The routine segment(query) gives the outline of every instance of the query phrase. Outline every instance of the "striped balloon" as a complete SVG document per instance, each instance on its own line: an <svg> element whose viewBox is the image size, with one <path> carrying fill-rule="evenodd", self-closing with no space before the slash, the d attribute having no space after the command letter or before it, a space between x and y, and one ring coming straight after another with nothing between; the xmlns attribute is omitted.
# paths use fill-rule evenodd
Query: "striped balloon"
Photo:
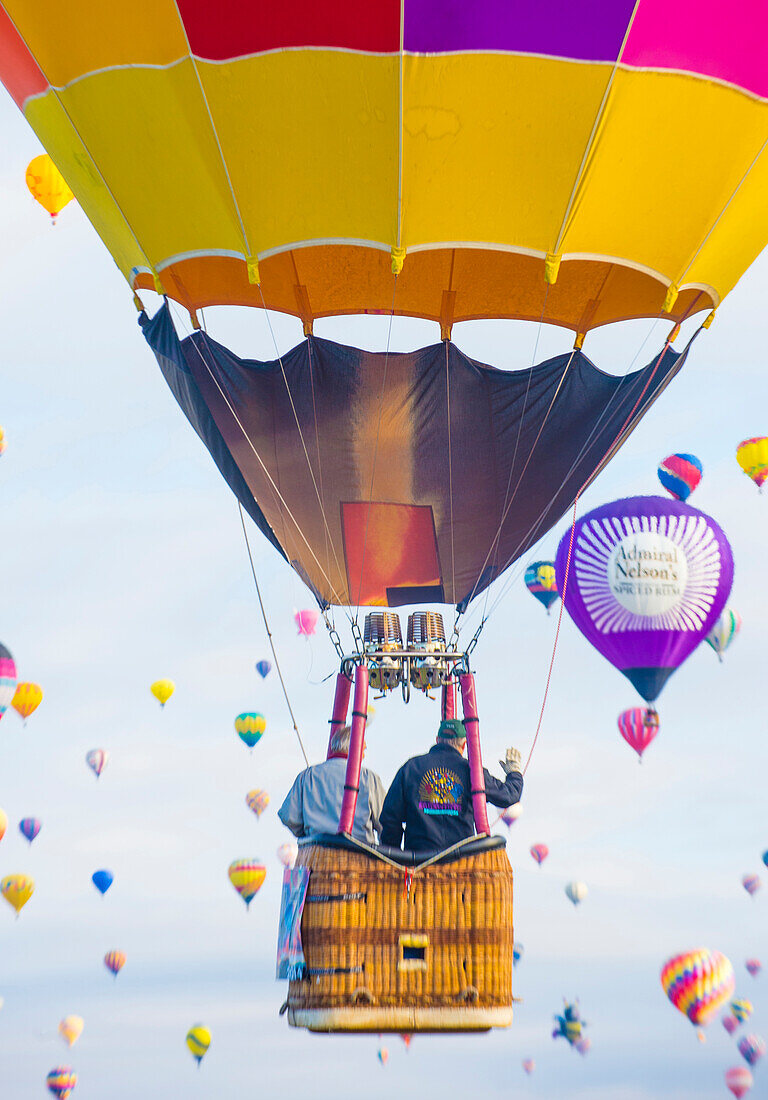
<svg viewBox="0 0 768 1100"><path fill-rule="evenodd" d="M41 687L37 684L29 682L25 682L17 684L11 704L24 721L36 710L43 698L43 692Z"/></svg>
<svg viewBox="0 0 768 1100"><path fill-rule="evenodd" d="M537 561L529 565L526 569L524 577L524 582L529 591L546 609L548 614L553 603L560 597L557 586L554 561Z"/></svg>
<svg viewBox="0 0 768 1100"><path fill-rule="evenodd" d="M266 728L266 720L263 715L257 712L243 712L236 717L234 724L236 731L241 740L246 744L249 749L252 749L261 738Z"/></svg>
<svg viewBox="0 0 768 1100"><path fill-rule="evenodd" d="M741 1038L737 1045L739 1051L750 1066L754 1066L763 1056L766 1050L766 1045L763 1039L755 1035L748 1035Z"/></svg>
<svg viewBox="0 0 768 1100"><path fill-rule="evenodd" d="M125 964L127 958L124 952L117 950L111 950L104 957L104 963L108 970L116 977Z"/></svg>
<svg viewBox="0 0 768 1100"><path fill-rule="evenodd" d="M753 1012L753 1006L751 1002L745 999L739 999L731 1002L730 1009L733 1015L739 1023L744 1023L749 1019Z"/></svg>
<svg viewBox="0 0 768 1100"><path fill-rule="evenodd" d="M196 1023L188 1032L186 1036L186 1044L199 1066L211 1043L211 1034L208 1028Z"/></svg>
<svg viewBox="0 0 768 1100"><path fill-rule="evenodd" d="M750 896L754 896L760 889L762 884L760 877L756 875L748 874L742 877L742 884L744 888Z"/></svg>
<svg viewBox="0 0 768 1100"><path fill-rule="evenodd" d="M642 756L644 752L658 734L660 725L658 713L652 708L635 707L622 712L619 716L617 721L619 732L624 739L638 755L638 761L642 764Z"/></svg>
<svg viewBox="0 0 768 1100"><path fill-rule="evenodd" d="M95 773L97 780L109 761L109 754L106 750L100 749L94 749L87 752L85 759L87 766Z"/></svg>
<svg viewBox="0 0 768 1100"><path fill-rule="evenodd" d="M33 894L35 886L34 881L31 877L21 874L11 874L0 881L0 894L14 909L17 915Z"/></svg>
<svg viewBox="0 0 768 1100"><path fill-rule="evenodd" d="M77 1084L78 1079L76 1073L69 1066L58 1066L49 1072L46 1079L46 1085L50 1092L59 1100L67 1100Z"/></svg>
<svg viewBox="0 0 768 1100"><path fill-rule="evenodd" d="M722 953L699 948L678 955L668 960L661 970L661 984L670 1002L697 1027L706 1025L734 993L735 979L731 963Z"/></svg>
<svg viewBox="0 0 768 1100"><path fill-rule="evenodd" d="M26 840L31 844L38 835L42 826L42 822L36 818L31 817L22 819L19 823L19 830Z"/></svg>
<svg viewBox="0 0 768 1100"><path fill-rule="evenodd" d="M259 860L236 860L230 865L228 873L232 884L248 907L264 882L266 875L266 867Z"/></svg>
<svg viewBox="0 0 768 1100"><path fill-rule="evenodd" d="M740 1100L751 1088L753 1084L753 1077L750 1071L745 1067L735 1067L726 1071L725 1076L725 1083L728 1088L736 1098L736 1100Z"/></svg>
<svg viewBox="0 0 768 1100"><path fill-rule="evenodd" d="M703 468L699 459L693 455L681 453L677 453L669 456L662 461L658 468L658 477L665 490L675 499L685 502L701 481L703 473Z"/></svg>
<svg viewBox="0 0 768 1100"><path fill-rule="evenodd" d="M760 489L768 476L768 437L754 437L743 441L737 446L736 455L738 464Z"/></svg>
<svg viewBox="0 0 768 1100"><path fill-rule="evenodd" d="M258 819L267 807L270 801L269 795L265 790L255 789L248 792L246 796L246 803Z"/></svg>
<svg viewBox="0 0 768 1100"><path fill-rule="evenodd" d="M10 652L4 645L0 644L0 720L14 697L17 679L15 662Z"/></svg>
<svg viewBox="0 0 768 1100"><path fill-rule="evenodd" d="M547 857L549 853L548 847L544 844L536 844L530 848L530 853L532 857L537 863L540 866Z"/></svg>
<svg viewBox="0 0 768 1100"><path fill-rule="evenodd" d="M734 640L741 628L742 622L741 615L727 606L723 611L712 629L705 639L717 654L720 661L722 661L722 655Z"/></svg>

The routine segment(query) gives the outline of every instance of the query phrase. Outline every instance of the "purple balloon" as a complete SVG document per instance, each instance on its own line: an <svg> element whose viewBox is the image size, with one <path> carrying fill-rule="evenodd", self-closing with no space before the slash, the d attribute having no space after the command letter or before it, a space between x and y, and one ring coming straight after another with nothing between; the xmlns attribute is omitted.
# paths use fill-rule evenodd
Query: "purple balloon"
<svg viewBox="0 0 768 1100"><path fill-rule="evenodd" d="M626 498L597 508L576 521L565 599L566 608L579 629L598 651L627 677L647 703L654 702L669 677L708 634L727 602L733 579L733 560L730 546L721 528L709 516L682 502L654 496ZM556 561L557 590L564 592L571 533L568 529L560 543Z"/></svg>

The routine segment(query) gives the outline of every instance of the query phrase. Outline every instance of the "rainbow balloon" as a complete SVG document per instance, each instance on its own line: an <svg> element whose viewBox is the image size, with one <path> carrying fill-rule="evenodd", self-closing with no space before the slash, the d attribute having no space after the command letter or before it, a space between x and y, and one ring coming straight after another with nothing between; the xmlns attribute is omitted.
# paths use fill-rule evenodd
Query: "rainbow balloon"
<svg viewBox="0 0 768 1100"><path fill-rule="evenodd" d="M126 956L124 952L117 950L113 950L104 955L104 963L108 970L116 977L125 964L126 960Z"/></svg>
<svg viewBox="0 0 768 1100"><path fill-rule="evenodd" d="M744 1023L749 1019L753 1012L753 1006L751 1002L745 999L738 999L731 1002L730 1009L733 1015L739 1023Z"/></svg>
<svg viewBox="0 0 768 1100"><path fill-rule="evenodd" d="M255 789L248 792L246 796L246 803L258 819L267 807L270 801L269 795L265 790Z"/></svg>
<svg viewBox="0 0 768 1100"><path fill-rule="evenodd" d="M59 1100L67 1100L77 1083L78 1078L75 1072L69 1066L59 1066L49 1072L46 1079L46 1085L50 1092Z"/></svg>
<svg viewBox="0 0 768 1100"><path fill-rule="evenodd" d="M737 1045L739 1051L750 1066L754 1066L763 1056L766 1050L766 1045L763 1039L755 1035L748 1035L740 1039Z"/></svg>
<svg viewBox="0 0 768 1100"><path fill-rule="evenodd" d="M734 992L735 978L731 963L722 953L702 948L698 948L673 957L664 964L661 973L661 984L670 1002L697 1027L707 1025Z"/></svg>
<svg viewBox="0 0 768 1100"><path fill-rule="evenodd" d="M266 868L259 860L236 860L230 865L228 873L232 884L248 907L264 882L266 875Z"/></svg>
<svg viewBox="0 0 768 1100"><path fill-rule="evenodd" d="M530 564L525 571L524 582L529 592L546 608L548 615L552 605L559 597L555 569L555 563L551 561L538 561Z"/></svg>

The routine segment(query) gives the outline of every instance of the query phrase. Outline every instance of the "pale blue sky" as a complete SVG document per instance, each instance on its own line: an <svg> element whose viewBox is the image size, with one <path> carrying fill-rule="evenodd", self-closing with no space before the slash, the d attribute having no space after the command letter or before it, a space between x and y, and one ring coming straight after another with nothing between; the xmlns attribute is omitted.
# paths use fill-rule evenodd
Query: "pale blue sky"
<svg viewBox="0 0 768 1100"><path fill-rule="evenodd" d="M274 849L286 837L274 813L301 763L275 676L262 683L252 665L268 653L233 498L169 392L139 331L129 289L76 204L64 211L54 231L24 186L24 169L40 145L4 92L0 96L0 310L3 346L0 417L8 442L0 467L3 507L1 639L13 651L21 677L42 683L46 699L25 729L10 711L0 725L0 803L12 822L0 848L0 876L19 870L35 875L37 890L18 922L3 904L0 921L0 1095L15 1100L39 1098L48 1069L69 1060L81 1077L73 1100L165 1100L170 1097L303 1096L431 1097L480 1087L487 1096L587 1100L700 1100L724 1096L723 1071L741 1060L718 1022L705 1046L663 997L657 972L670 953L702 944L725 951L735 963L740 993L755 1000L754 1031L768 1029L765 981L747 976L742 960L768 954L765 895L749 900L739 882L768 846L764 776L768 760L764 658L768 643L764 555L768 502L740 472L733 455L739 439L768 431L765 324L768 263L763 256L728 300L678 377L583 503L583 511L618 495L656 491L655 465L674 449L700 456L706 477L692 501L719 520L732 540L737 566L732 600L745 624L723 667L705 647L672 678L660 701L662 728L641 769L615 729L616 713L638 701L629 683L596 654L566 619L542 733L526 782L523 816L509 836L516 876L516 935L527 951L516 973L517 1014L510 1031L474 1039L417 1037L408 1052L392 1037L386 1070L376 1062L377 1038L324 1039L293 1031L276 1014L286 991L272 979L280 873ZM489 767L511 742L528 752L540 705L556 624L525 591L517 572L475 652L484 746ZM310 757L320 759L326 738L334 654L320 633L311 643L296 637L291 611L312 603L299 582L255 531L253 545L278 646ZM435 703L379 702L366 760L388 782L402 759L429 744L437 721ZM518 370L530 365L536 327L502 322L456 327L455 342L476 358ZM209 312L211 333L243 355L272 358L272 339L260 311ZM625 372L652 325L643 322L591 335L584 350L605 370ZM578 994L594 1045L586 1060L550 1038L551 1015ZM268 878L248 915L226 878L231 859L264 857ZM385 318L321 321L317 334L378 349L386 344ZM250 757L233 732L234 715L253 706L267 714L268 732ZM437 340L435 326L395 318L392 347L411 348ZM199 1020L211 1027L214 1043L199 1074L183 1043L186 1029ZM67 1012L85 1016L85 1032L70 1055L54 1032ZM273 804L259 822L246 809L243 795L254 785L269 788ZM113 758L98 785L82 760L87 749L107 747ZM161 713L147 686L164 675L177 681L176 695ZM586 880L592 893L577 912L564 897L563 885L573 877ZM301 338L298 321L272 319L281 352ZM111 947L126 950L129 963L114 983L100 959ZM17 832L17 820L39 815L44 827L31 849ZM568 333L545 331L537 358L567 349ZM89 882L99 866L113 870L116 884L102 899ZM549 844L551 857L539 871L526 851L537 840ZM565 523L542 541L539 556L552 556ZM658 325L638 361L650 360L666 326ZM535 1057L537 1072L525 1079L519 1063Z"/></svg>

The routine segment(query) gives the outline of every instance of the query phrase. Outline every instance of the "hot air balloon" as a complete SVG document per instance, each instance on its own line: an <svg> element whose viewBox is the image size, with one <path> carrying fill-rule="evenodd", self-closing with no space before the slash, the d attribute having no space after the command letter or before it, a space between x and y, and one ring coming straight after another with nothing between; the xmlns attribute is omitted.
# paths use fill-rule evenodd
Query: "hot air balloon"
<svg viewBox="0 0 768 1100"><path fill-rule="evenodd" d="M255 666L256 670L262 678L266 678L272 667L270 662L266 660L259 660Z"/></svg>
<svg viewBox="0 0 768 1100"><path fill-rule="evenodd" d="M587 1036L585 1036L576 1041L574 1045L576 1050L583 1056L586 1056L591 1047L591 1039Z"/></svg>
<svg viewBox="0 0 768 1100"><path fill-rule="evenodd" d="M760 490L768 475L768 437L754 437L743 441L737 446L736 453L737 462L742 469L754 482Z"/></svg>
<svg viewBox="0 0 768 1100"><path fill-rule="evenodd" d="M42 825L39 819L30 817L21 820L18 827L20 832L30 844L32 843L39 833Z"/></svg>
<svg viewBox="0 0 768 1100"><path fill-rule="evenodd" d="M734 1016L729 1013L723 1017L722 1023L724 1028L730 1036L738 1029L739 1022Z"/></svg>
<svg viewBox="0 0 768 1100"><path fill-rule="evenodd" d="M315 634L319 616L319 612L315 610L302 610L295 613L294 618L297 626L298 634L307 636Z"/></svg>
<svg viewBox="0 0 768 1100"><path fill-rule="evenodd" d="M760 960L755 958L752 958L745 961L745 966L749 974L753 977L757 977L760 973L762 968L762 964Z"/></svg>
<svg viewBox="0 0 768 1100"><path fill-rule="evenodd" d="M766 867L768 867L768 850L766 850L761 857L763 862Z"/></svg>
<svg viewBox="0 0 768 1100"><path fill-rule="evenodd" d="M6 440L4 431L2 427L0 427L0 455L2 455L6 448Z"/></svg>
<svg viewBox="0 0 768 1100"><path fill-rule="evenodd" d="M742 624L741 616L731 608L726 607L705 639L716 653L720 661L722 661L722 655L734 640L740 629Z"/></svg>
<svg viewBox="0 0 768 1100"><path fill-rule="evenodd" d="M50 214L52 224L56 225L56 219L61 210L73 199L74 195L56 166L47 154L42 154L34 158L29 164L26 171L26 182L29 190L38 203Z"/></svg>
<svg viewBox="0 0 768 1100"><path fill-rule="evenodd" d="M118 974L125 964L126 960L126 956L124 952L117 950L113 950L104 955L104 964L116 979Z"/></svg>
<svg viewBox="0 0 768 1100"><path fill-rule="evenodd" d="M548 847L544 844L535 844L530 849L530 853L532 857L537 863L540 866L547 857L549 853Z"/></svg>
<svg viewBox="0 0 768 1100"><path fill-rule="evenodd" d="M759 876L750 874L747 874L742 877L742 884L747 893L751 896L753 896L760 890L762 883Z"/></svg>
<svg viewBox="0 0 768 1100"><path fill-rule="evenodd" d="M524 952L524 948L522 944L516 941L513 944L513 966L517 966L517 965L523 956Z"/></svg>
<svg viewBox="0 0 768 1100"><path fill-rule="evenodd" d="M552 1033L553 1038L564 1037L571 1046L576 1045L582 1038L583 1029L587 1026L585 1021L581 1020L578 1002L571 1003L565 1002L563 1013L554 1017L557 1026Z"/></svg>
<svg viewBox="0 0 768 1100"><path fill-rule="evenodd" d="M728 1088L736 1098L736 1100L740 1100L751 1088L753 1084L753 1077L750 1071L745 1067L735 1067L726 1071L725 1076L725 1082Z"/></svg>
<svg viewBox="0 0 768 1100"><path fill-rule="evenodd" d="M203 1058L209 1049L211 1041L211 1033L207 1028L199 1024L195 1024L188 1032L186 1036L186 1044L199 1066Z"/></svg>
<svg viewBox="0 0 768 1100"><path fill-rule="evenodd" d="M80 1017L76 1015L69 1015L62 1019L58 1026L58 1032L68 1045L72 1047L80 1036L84 1027L84 1020Z"/></svg>
<svg viewBox="0 0 768 1100"><path fill-rule="evenodd" d="M401 1033L400 1037L404 1044L407 1050L410 1046L413 1038L413 1033Z"/></svg>
<svg viewBox="0 0 768 1100"><path fill-rule="evenodd" d="M509 828L517 821L524 811L521 803L516 803L501 812L500 817L504 824Z"/></svg>
<svg viewBox="0 0 768 1100"><path fill-rule="evenodd" d="M735 979L732 966L729 960L719 952L698 948L673 957L664 964L661 973L661 984L670 1002L698 1028L706 1025L732 995L735 987Z"/></svg>
<svg viewBox="0 0 768 1100"><path fill-rule="evenodd" d="M4 898L14 909L18 915L31 896L34 891L34 880L28 876L21 874L13 874L4 878L0 882L0 893Z"/></svg>
<svg viewBox="0 0 768 1100"><path fill-rule="evenodd" d="M49 1072L46 1079L46 1085L50 1092L59 1100L66 1100L70 1096L76 1085L78 1079L76 1074L69 1066L58 1066Z"/></svg>
<svg viewBox="0 0 768 1100"><path fill-rule="evenodd" d="M266 868L259 860L236 860L230 865L228 874L232 884L248 907L262 885L266 876Z"/></svg>
<svg viewBox="0 0 768 1100"><path fill-rule="evenodd" d="M587 886L584 882L576 881L571 881L565 887L565 894L574 906L578 906L587 896L589 891Z"/></svg>
<svg viewBox="0 0 768 1100"><path fill-rule="evenodd" d="M246 803L258 819L267 807L270 801L269 794L263 790L255 789L248 792L246 796Z"/></svg>
<svg viewBox="0 0 768 1100"><path fill-rule="evenodd" d="M101 869L93 873L92 878L93 884L102 895L106 894L113 882L114 876L109 870Z"/></svg>
<svg viewBox="0 0 768 1100"><path fill-rule="evenodd" d="M683 503L656 497L633 497L602 506L581 517L575 525L572 549L570 531L566 532L557 554L558 588L563 592L566 572L569 578L564 603L578 628L597 650L629 679L645 701L652 704L671 675L707 635L723 610L733 580L733 561L730 546L720 527L709 517Z"/></svg>
<svg viewBox="0 0 768 1100"><path fill-rule="evenodd" d="M545 608L549 614L551 606L559 597L555 573L554 562L546 561L538 561L529 565L525 571L524 582L529 591Z"/></svg>
<svg viewBox="0 0 768 1100"><path fill-rule="evenodd" d="M766 1045L763 1039L754 1035L748 1035L741 1038L738 1042L737 1046L739 1051L750 1066L753 1066L765 1055Z"/></svg>
<svg viewBox="0 0 768 1100"><path fill-rule="evenodd" d="M14 660L9 650L0 643L0 720L14 697L16 685L16 668Z"/></svg>
<svg viewBox="0 0 768 1100"><path fill-rule="evenodd" d="M532 1059L525 1059L522 1063L522 1067L525 1073L528 1075L532 1074L535 1068L535 1061Z"/></svg>
<svg viewBox="0 0 768 1100"><path fill-rule="evenodd" d="M745 999L732 1000L729 1007L733 1015L739 1023L744 1023L749 1019L753 1012L753 1006L751 1002Z"/></svg>
<svg viewBox="0 0 768 1100"><path fill-rule="evenodd" d="M109 754L106 750L100 749L95 749L87 752L85 759L87 765L94 773L97 779L98 779L109 761Z"/></svg>
<svg viewBox="0 0 768 1100"><path fill-rule="evenodd" d="M11 703L13 707L25 721L36 710L43 698L43 692L40 686L34 683L24 683L17 684Z"/></svg>
<svg viewBox="0 0 768 1100"><path fill-rule="evenodd" d="M0 841L5 834L7 828L8 820L7 816L3 810L0 810Z"/></svg>
<svg viewBox="0 0 768 1100"><path fill-rule="evenodd" d="M638 761L642 764L642 756L645 750L658 734L660 723L658 713L651 707L635 707L622 712L618 718L618 728L622 737L638 755Z"/></svg>
<svg viewBox="0 0 768 1100"><path fill-rule="evenodd" d="M383 1047L377 1051L377 1055L378 1059L384 1067L387 1063L389 1056L388 1050Z"/></svg>
<svg viewBox="0 0 768 1100"><path fill-rule="evenodd" d="M252 749L261 738L266 728L266 720L263 715L257 712L243 712L235 718L234 726L241 740L246 744L249 749Z"/></svg>
<svg viewBox="0 0 768 1100"><path fill-rule="evenodd" d="M671 455L664 459L658 468L658 477L664 489L675 499L685 502L701 481L703 470L700 460L693 455L680 453Z"/></svg>
<svg viewBox="0 0 768 1100"><path fill-rule="evenodd" d="M292 842L287 842L278 846L277 853L278 858L283 865L288 868L292 868L295 864L298 854L298 845Z"/></svg>
<svg viewBox="0 0 768 1100"><path fill-rule="evenodd" d="M175 691L175 683L168 679L162 679L152 683L150 689L155 698L159 701L162 708L167 702Z"/></svg>

